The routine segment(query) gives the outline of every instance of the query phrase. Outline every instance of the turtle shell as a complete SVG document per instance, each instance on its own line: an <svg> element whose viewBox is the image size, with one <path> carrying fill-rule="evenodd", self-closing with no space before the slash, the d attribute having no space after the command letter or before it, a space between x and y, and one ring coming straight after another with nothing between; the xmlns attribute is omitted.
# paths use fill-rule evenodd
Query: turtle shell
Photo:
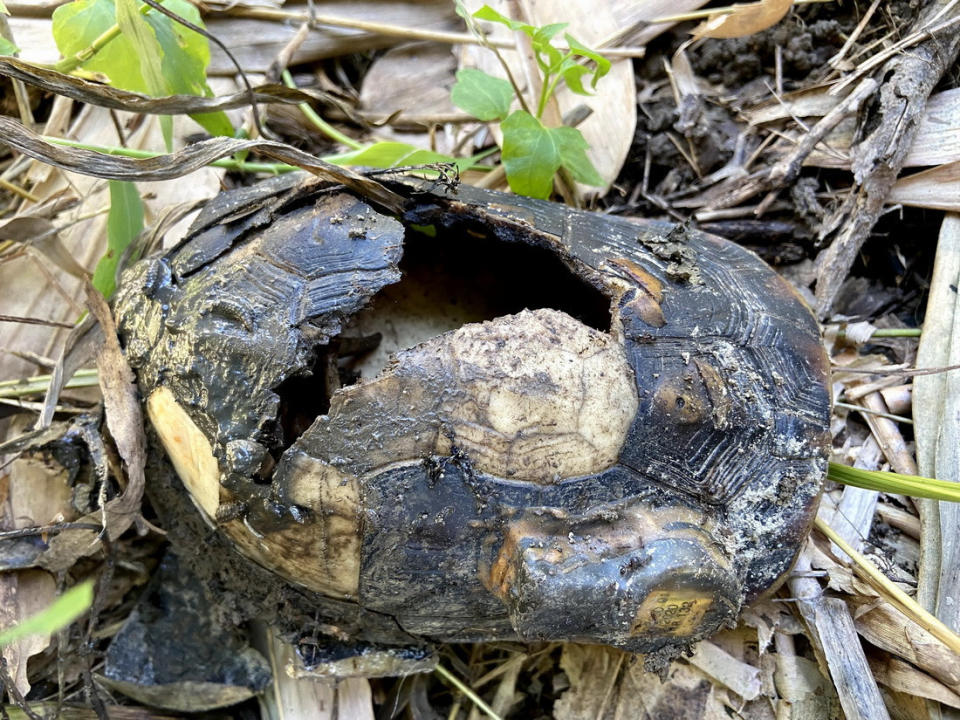
<svg viewBox="0 0 960 720"><path fill-rule="evenodd" d="M348 191L287 178L223 194L203 211L185 242L128 270L116 300L117 323L157 433L199 511L240 553L317 598L389 617L410 637L449 641L562 639L606 643L641 652L673 653L734 620L744 604L773 589L788 571L809 528L826 468L829 417L828 364L813 315L792 288L754 254L720 238L666 223L622 219L468 187L448 188L406 181L392 187L409 199L403 217L385 215Z"/></svg>

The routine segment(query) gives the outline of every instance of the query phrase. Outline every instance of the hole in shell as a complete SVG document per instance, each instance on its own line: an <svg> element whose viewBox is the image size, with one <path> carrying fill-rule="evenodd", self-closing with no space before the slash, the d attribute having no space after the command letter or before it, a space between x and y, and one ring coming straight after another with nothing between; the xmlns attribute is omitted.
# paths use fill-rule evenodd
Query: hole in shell
<svg viewBox="0 0 960 720"><path fill-rule="evenodd" d="M592 328L603 331L610 330L610 299L566 266L552 251L526 242L507 242L464 228L427 233L408 227L400 268L401 280L380 290L366 308L347 320L342 334L327 345L317 345L310 371L285 380L277 389L281 401L279 419L282 439L273 454L276 458L320 416L328 412L331 397L337 389L376 377L388 364L395 353L471 323L477 323L528 310L548 308L563 311Z"/></svg>

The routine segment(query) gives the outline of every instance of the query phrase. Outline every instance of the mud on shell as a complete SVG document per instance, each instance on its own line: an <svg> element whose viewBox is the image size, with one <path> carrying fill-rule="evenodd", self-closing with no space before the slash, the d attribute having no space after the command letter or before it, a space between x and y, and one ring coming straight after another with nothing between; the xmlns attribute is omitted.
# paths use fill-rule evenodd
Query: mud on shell
<svg viewBox="0 0 960 720"><path fill-rule="evenodd" d="M184 243L129 270L117 298L118 324L156 431L199 511L247 557L305 590L393 618L405 633L428 640L559 639L606 643L641 652L672 654L735 618L742 606L775 587L790 567L811 522L826 465L829 408L828 367L813 315L788 285L752 253L715 237L661 223L613 218L467 187L454 191L410 184L394 187L410 199L403 218L387 217L344 190L285 179L223 194L204 210Z"/></svg>

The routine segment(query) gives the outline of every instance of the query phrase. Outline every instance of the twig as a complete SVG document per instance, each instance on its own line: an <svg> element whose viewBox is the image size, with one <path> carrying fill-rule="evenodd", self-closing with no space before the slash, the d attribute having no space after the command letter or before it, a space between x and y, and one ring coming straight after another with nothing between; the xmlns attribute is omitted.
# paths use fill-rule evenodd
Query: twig
<svg viewBox="0 0 960 720"><path fill-rule="evenodd" d="M318 14L312 16L308 13L268 8L245 8L237 7L230 10L228 14L232 17L248 18L284 22L312 22L316 25L323 25L364 31L389 37L416 40L425 40L447 44L486 45L483 40L469 33L439 31L380 23L372 21ZM646 47L623 46L625 47L604 47L604 55L611 57L644 57ZM496 48L513 49L513 43L507 40L493 40L489 43ZM558 45L562 51L570 48Z"/></svg>
<svg viewBox="0 0 960 720"><path fill-rule="evenodd" d="M831 245L819 255L816 289L817 311L821 319L829 315L842 283L883 210L886 199L898 176L916 136L930 94L944 73L954 62L960 49L960 32L946 33L946 29L960 21L960 14L936 25L929 24L949 5L954 5L957 0L942 0L928 4L920 29L909 36L910 43L897 43L898 53L911 44L917 45L910 54L894 57L884 69L884 80L876 109L860 117L860 128L869 129L869 134L851 148L852 168L856 184L842 207L840 216L847 219ZM876 67L888 53L879 53L831 91L836 92L863 74L865 66Z"/></svg>
<svg viewBox="0 0 960 720"><path fill-rule="evenodd" d="M960 369L960 364L945 366L930 368L911 369L904 365L885 366L873 368L850 368L838 365L832 365L833 372L859 374L866 374L893 375L907 377L911 377L936 374L953 371Z"/></svg>
<svg viewBox="0 0 960 720"><path fill-rule="evenodd" d="M31 720L43 720L40 716L30 708L23 695L17 687L13 679L9 674L6 657L0 652L0 687L5 688L14 704Z"/></svg>
<svg viewBox="0 0 960 720"><path fill-rule="evenodd" d="M50 326L71 329L75 326L74 323L69 323L38 318L0 314L0 322L4 322L26 324Z"/></svg>
<svg viewBox="0 0 960 720"><path fill-rule="evenodd" d="M0 177L0 187L9 191L31 202L37 203L41 202L39 198L28 191ZM13 82L21 82L14 79Z"/></svg>
<svg viewBox="0 0 960 720"><path fill-rule="evenodd" d="M865 414L870 414L889 419L896 422L909 424L913 425L913 420L906 417L896 415L892 413L880 411L854 404L838 401L834 401L834 407L841 408Z"/></svg>
<svg viewBox="0 0 960 720"><path fill-rule="evenodd" d="M960 22L960 14L950 19L929 28L922 28L869 59L858 66L856 70L836 85L830 89L829 94L836 95L841 93L844 88L885 61L895 57L904 50L925 40L930 39L936 34L945 30Z"/></svg>
<svg viewBox="0 0 960 720"><path fill-rule="evenodd" d="M841 49L832 57L827 61L831 67L838 68L846 54L854 44L859 37L880 4L881 0L873 0L870 7L866 11L858 24L853 31L848 37Z"/></svg>
<svg viewBox="0 0 960 720"><path fill-rule="evenodd" d="M775 198L774 191L793 181L798 177L804 161L814 149L844 118L856 112L867 98L877 91L878 83L871 78L867 78L852 92L805 133L792 151L775 165L766 173L756 173L747 178L732 190L707 205L705 210L713 210L737 205L764 191L770 193L757 206L754 214L762 214Z"/></svg>
<svg viewBox="0 0 960 720"><path fill-rule="evenodd" d="M65 522L45 526L29 527L0 532L0 540L6 540L17 539L26 537L49 536L56 535L68 530L91 530L99 532L103 529L101 524L94 523L72 522Z"/></svg>
<svg viewBox="0 0 960 720"><path fill-rule="evenodd" d="M792 182L799 174L803 162L819 143L846 117L858 111L863 102L877 91L878 83L871 78L865 78L851 93L825 115L803 135L792 152L776 164L770 171L770 182L777 187Z"/></svg>
<svg viewBox="0 0 960 720"><path fill-rule="evenodd" d="M869 584L903 613L916 621L955 652L960 654L960 638L937 618L927 611L880 572L872 562L854 549L827 524L817 517L814 522L817 529L854 560L854 571L866 580Z"/></svg>

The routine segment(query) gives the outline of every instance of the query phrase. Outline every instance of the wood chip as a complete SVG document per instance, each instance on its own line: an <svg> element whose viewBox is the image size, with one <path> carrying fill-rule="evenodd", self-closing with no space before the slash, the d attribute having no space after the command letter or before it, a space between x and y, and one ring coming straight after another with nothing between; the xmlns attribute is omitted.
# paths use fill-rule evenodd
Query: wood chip
<svg viewBox="0 0 960 720"><path fill-rule="evenodd" d="M903 661L892 657L885 658L870 658L870 668L877 681L895 690L912 695L930 699L951 707L960 708L960 695Z"/></svg>
<svg viewBox="0 0 960 720"><path fill-rule="evenodd" d="M927 672L955 692L960 691L960 657L927 630L886 602L876 604L862 605L866 612L858 611L854 622L859 634L875 646L898 656Z"/></svg>
<svg viewBox="0 0 960 720"><path fill-rule="evenodd" d="M837 691L841 705L848 720L889 720L889 716L875 681L871 673L848 608L842 599L824 597L818 581L801 575L811 569L811 550L809 544L798 559L794 576L789 581L790 588L797 601L797 606L806 623L816 649L828 669Z"/></svg>
<svg viewBox="0 0 960 720"><path fill-rule="evenodd" d="M333 720L337 718L335 697L336 685L334 680L315 678L295 678L286 669L297 662L293 646L280 640L271 628L259 623L254 628L254 645L270 662L273 682L269 689L258 698L264 720Z"/></svg>
<svg viewBox="0 0 960 720"><path fill-rule="evenodd" d="M715 681L731 690L745 700L752 700L758 697L762 689L762 685L758 668L737 659L710 641L704 641L698 644L689 662Z"/></svg>

